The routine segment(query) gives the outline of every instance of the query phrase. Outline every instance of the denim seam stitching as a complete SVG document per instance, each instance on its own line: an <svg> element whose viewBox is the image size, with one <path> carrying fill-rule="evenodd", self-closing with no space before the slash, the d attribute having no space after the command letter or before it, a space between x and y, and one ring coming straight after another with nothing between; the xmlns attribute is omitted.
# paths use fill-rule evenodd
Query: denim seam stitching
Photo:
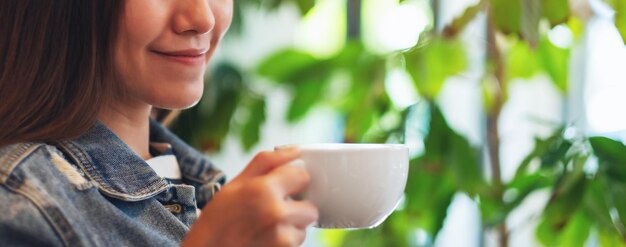
<svg viewBox="0 0 626 247"><path fill-rule="evenodd" d="M48 223L54 230L57 235L61 240L64 246L76 246L77 243L69 239L79 240L75 232L70 228L68 223L67 218L63 217L61 221L54 217L49 214L44 208L41 201L37 200L31 195L22 189L18 188L16 189L8 188L12 191L23 196L29 200L40 212L44 217ZM71 233L65 234L62 229L66 229ZM62 224L67 226L60 226L56 224Z"/></svg>
<svg viewBox="0 0 626 247"><path fill-rule="evenodd" d="M0 164L7 164L9 168L7 168L8 172L4 172L5 168L0 170L0 175L8 175L16 159L25 151L29 148L31 144L29 143L20 143L13 147L11 151L7 152L9 154L5 155L1 160L0 158Z"/></svg>
<svg viewBox="0 0 626 247"><path fill-rule="evenodd" d="M0 160L0 179L0 183L4 183L8 180L11 173L19 163L43 145L42 144L26 143L21 143L12 149L8 156ZM6 166L2 165L1 164L6 164Z"/></svg>
<svg viewBox="0 0 626 247"><path fill-rule="evenodd" d="M88 158L90 156L70 142L65 142L60 144L64 147L67 147L70 154L78 161L79 165L87 175L91 179L97 183L99 188L108 195L115 198L127 201L137 201L152 197L166 189L169 185L162 177L157 181L144 187L133 193L127 192L119 192L112 188L108 184L97 171L94 165Z"/></svg>
<svg viewBox="0 0 626 247"><path fill-rule="evenodd" d="M109 187L103 180L95 170L95 169L89 160L87 155L83 151L76 147L70 142L64 142L59 145L67 149L68 153L77 161L77 164L91 180L95 181L100 187L104 187L105 189L109 189ZM89 164L89 167L85 166Z"/></svg>
<svg viewBox="0 0 626 247"><path fill-rule="evenodd" d="M62 242L64 246L73 246L69 243L76 244L75 242L79 239L76 234L69 225L67 218L61 215L61 219L57 219L60 217L55 217L49 214L47 210L45 210L43 205L47 202L52 206L56 206L52 201L44 199L43 197L31 194L22 188L29 186L25 183L20 183L19 187L12 186L7 184L3 184L4 187L13 192L24 197L34 205L46 220L51 227ZM13 159L14 164L18 164L13 167L16 167L24 159L44 145L41 144L26 143L15 149L22 148L11 157L20 159ZM62 229L66 229L67 235ZM56 224L58 224L64 225L62 226ZM75 239L76 241L70 241Z"/></svg>

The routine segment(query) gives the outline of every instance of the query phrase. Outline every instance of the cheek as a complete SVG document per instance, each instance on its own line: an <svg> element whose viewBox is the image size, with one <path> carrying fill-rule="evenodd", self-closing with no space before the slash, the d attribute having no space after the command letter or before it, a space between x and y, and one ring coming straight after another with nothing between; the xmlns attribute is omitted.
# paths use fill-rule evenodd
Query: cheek
<svg viewBox="0 0 626 247"><path fill-rule="evenodd" d="M147 69L142 59L143 54L137 52L132 43L124 37L118 44L115 50L115 54L114 58L115 64L115 73L116 83L120 84L122 91L120 96L131 99L143 97L141 96L150 86L145 79L144 76Z"/></svg>
<svg viewBox="0 0 626 247"><path fill-rule="evenodd" d="M124 13L118 29L118 34L115 46L115 52L114 57L117 79L121 81L129 93L133 93L138 90L147 86L144 77L151 74L150 68L147 63L147 48L152 41L158 38L161 32L162 26L167 25L162 20L164 19L159 16L159 11L155 10L155 6L143 3L141 6L136 6L143 1L128 1L125 6Z"/></svg>
<svg viewBox="0 0 626 247"><path fill-rule="evenodd" d="M155 39L167 25L169 11L166 6L164 6L156 1L127 1L124 11L123 21L123 25L127 35L131 37L138 42L144 43L148 43Z"/></svg>
<svg viewBox="0 0 626 247"><path fill-rule="evenodd" d="M211 2L211 8L213 12L215 19L216 24L213 30L212 35L210 42L210 53L207 57L207 63L212 56L212 55L219 43L221 39L229 28L231 24L233 15L233 4L231 0L226 0L222 1L217 1Z"/></svg>
<svg viewBox="0 0 626 247"><path fill-rule="evenodd" d="M213 9L216 20L216 24L215 31L221 35L218 36L222 36L229 27L232 21L233 13L233 4L231 0L226 0L222 1L215 1L211 6L212 10Z"/></svg>

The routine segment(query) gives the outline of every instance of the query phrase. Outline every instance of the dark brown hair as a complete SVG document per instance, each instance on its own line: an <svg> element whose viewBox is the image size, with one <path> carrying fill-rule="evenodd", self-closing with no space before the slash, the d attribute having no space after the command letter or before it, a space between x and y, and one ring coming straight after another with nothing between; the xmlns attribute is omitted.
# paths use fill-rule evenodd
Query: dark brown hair
<svg viewBox="0 0 626 247"><path fill-rule="evenodd" d="M122 0L0 0L0 147L12 143L31 141L51 141L67 139L81 135L95 123L98 111L117 88L111 81L113 45L122 8Z"/></svg>

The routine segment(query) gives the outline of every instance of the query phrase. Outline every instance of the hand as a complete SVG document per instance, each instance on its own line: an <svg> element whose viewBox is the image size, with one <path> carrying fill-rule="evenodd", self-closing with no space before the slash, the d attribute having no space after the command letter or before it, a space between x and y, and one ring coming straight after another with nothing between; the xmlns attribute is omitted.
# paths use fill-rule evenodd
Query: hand
<svg viewBox="0 0 626 247"><path fill-rule="evenodd" d="M317 208L308 201L291 201L290 197L303 191L310 181L310 177L304 168L286 164L298 157L299 153L298 149L286 149L272 152L262 152L257 155L240 175L224 186L204 208L203 212L186 237L183 242L183 246L232 246L236 247L251 246L299 246L304 241L306 227L316 221L318 217Z"/></svg>

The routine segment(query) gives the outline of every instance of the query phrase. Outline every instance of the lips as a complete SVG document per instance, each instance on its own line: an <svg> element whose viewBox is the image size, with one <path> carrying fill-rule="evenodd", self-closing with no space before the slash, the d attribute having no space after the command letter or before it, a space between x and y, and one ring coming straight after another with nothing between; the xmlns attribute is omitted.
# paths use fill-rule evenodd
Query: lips
<svg viewBox="0 0 626 247"><path fill-rule="evenodd" d="M172 62L181 63L185 65L194 66L203 65L205 62L205 56L209 49L184 49L186 50L166 51L156 50L152 50L153 53Z"/></svg>

